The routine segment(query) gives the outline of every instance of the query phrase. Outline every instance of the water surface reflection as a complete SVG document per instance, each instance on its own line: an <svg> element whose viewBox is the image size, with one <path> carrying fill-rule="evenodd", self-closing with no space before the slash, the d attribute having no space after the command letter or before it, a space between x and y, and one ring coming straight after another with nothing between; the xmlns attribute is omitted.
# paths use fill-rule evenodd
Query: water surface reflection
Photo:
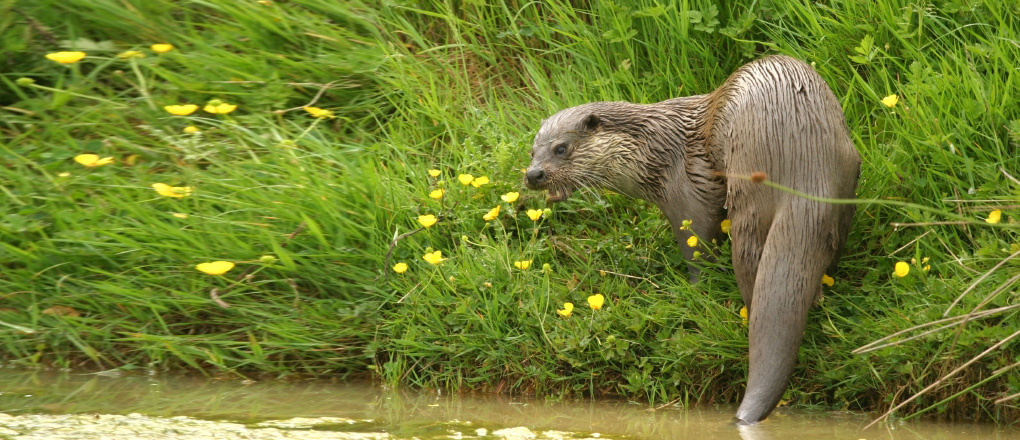
<svg viewBox="0 0 1020 440"><path fill-rule="evenodd" d="M395 438L449 438L453 429L472 433L476 427L492 431L502 428L524 426L534 431L551 430L575 432L584 437L598 432L604 438L717 440L721 439L767 440L772 439L934 439L939 440L980 439L1019 439L1019 431L986 425L923 423L895 423L864 431L859 430L869 421L866 415L836 412L812 412L780 410L760 425L739 428L730 422L736 407L729 406L649 411L647 405L617 401L550 401L525 397L456 395L387 390L366 384L336 383L325 381L276 381L244 382L233 380L213 380L201 377L124 375L116 378L104 375L0 369L0 411L13 415L48 413L73 414L120 414L139 413L151 416L184 416L249 423L298 417L339 417L363 421L344 428L364 432L388 432Z"/></svg>

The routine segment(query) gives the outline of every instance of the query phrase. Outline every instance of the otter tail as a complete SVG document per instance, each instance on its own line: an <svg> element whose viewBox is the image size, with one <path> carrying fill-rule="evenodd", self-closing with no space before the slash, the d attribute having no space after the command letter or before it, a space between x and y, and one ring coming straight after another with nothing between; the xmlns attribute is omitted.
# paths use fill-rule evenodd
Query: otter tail
<svg viewBox="0 0 1020 440"><path fill-rule="evenodd" d="M795 366L809 311L821 289L820 281L825 269L831 263L833 249L827 248L815 233L823 223L806 217L803 209L792 209L778 215L771 226L762 251L756 273L749 320L749 367L747 389L736 415L740 422L749 424L761 421L775 408L783 395ZM792 212L800 213L800 217L784 215Z"/></svg>

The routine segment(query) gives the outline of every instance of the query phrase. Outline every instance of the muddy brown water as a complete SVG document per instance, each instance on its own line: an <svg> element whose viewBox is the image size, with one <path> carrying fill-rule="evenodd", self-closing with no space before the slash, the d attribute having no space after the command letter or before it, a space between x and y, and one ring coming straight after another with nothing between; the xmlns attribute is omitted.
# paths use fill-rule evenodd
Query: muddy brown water
<svg viewBox="0 0 1020 440"><path fill-rule="evenodd" d="M669 439L715 440L720 439L929 439L948 440L971 439L1020 439L1020 429L993 425L920 422L890 422L862 431L873 415L854 413L781 409L763 423L750 427L737 427L731 422L734 406L707 406L688 409L668 408L651 411L645 403L606 400L552 401L527 397L446 395L441 393L386 390L378 386L322 381L261 381L213 380L201 377L87 374L0 369L0 428L16 428L0 433L0 438L49 438L46 430L28 432L26 417L82 414L100 421L100 415L129 415L161 422L178 419L228 421L255 428L259 422L299 418L323 418L334 421L308 431L284 430L265 438L327 438L311 436L313 430L360 433L354 436L329 438L443 439L525 439L534 438ZM225 434L215 438L263 438L242 433L235 437ZM100 438L73 434L65 438ZM139 433L137 438L160 438Z"/></svg>

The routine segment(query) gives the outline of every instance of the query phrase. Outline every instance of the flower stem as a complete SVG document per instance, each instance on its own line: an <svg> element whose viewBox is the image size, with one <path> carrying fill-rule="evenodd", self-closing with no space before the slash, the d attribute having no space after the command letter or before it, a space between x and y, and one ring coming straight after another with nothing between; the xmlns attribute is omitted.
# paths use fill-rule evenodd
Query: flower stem
<svg viewBox="0 0 1020 440"><path fill-rule="evenodd" d="M139 84L138 86L139 92L145 99L151 109L156 110L157 108L147 88L146 80L139 69L137 62L134 58L130 58L129 64L130 63L132 71L134 72Z"/></svg>
<svg viewBox="0 0 1020 440"><path fill-rule="evenodd" d="M43 90L54 92L59 92L66 93L73 96L90 99L111 104L116 106L118 108L125 108L129 107L121 103L98 97L73 92L68 90L53 88L36 84L32 84L27 86Z"/></svg>

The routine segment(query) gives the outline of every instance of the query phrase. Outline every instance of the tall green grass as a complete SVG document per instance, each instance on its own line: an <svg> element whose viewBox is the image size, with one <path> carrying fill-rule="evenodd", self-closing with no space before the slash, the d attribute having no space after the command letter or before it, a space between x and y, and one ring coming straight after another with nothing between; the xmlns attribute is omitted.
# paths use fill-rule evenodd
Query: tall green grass
<svg viewBox="0 0 1020 440"><path fill-rule="evenodd" d="M370 2L319 0L252 2L71 0L0 4L3 59L0 164L0 354L9 364L79 368L193 369L215 374L370 376L391 384L566 396L620 394L652 403L737 402L746 376L746 328L738 313L742 305L722 243L720 267L692 286L668 227L654 207L609 193L583 192L534 223L524 211L545 208L542 195L521 190L520 175L537 122L560 108L601 99L646 102L711 91L742 63L767 54L786 54L810 61L838 95L863 162L859 198L926 205L940 212L878 203L861 205L836 282L812 314L787 401L796 405L859 410L887 410L1018 330L1016 308L868 354L850 351L899 330L939 319L957 296L1015 250L1020 138L1018 6L1008 2L862 3L657 1L623 2ZM898 413L1011 422L1018 415L1016 399L1002 399L1020 392L1015 343L1008 342ZM1014 305L1017 265L1012 259L980 281L948 314ZM162 106L215 99L240 105L228 115L171 116ZM77 65L59 65L42 57L57 50L84 50L90 55ZM195 188L188 198L163 198L149 186L158 182ZM82 152L115 157L113 165L85 169L71 159ZM199 273L194 265L219 259L238 264L222 277ZM980 222L998 208L1004 220L998 225L938 223L956 215ZM316 120L299 106L330 108L338 118ZM598 292L608 298L602 310L591 310L585 300ZM479 187L459 183L460 173L490 178ZM415 218L428 213L439 217L438 224L422 229ZM147 49L153 43L173 43L177 49L160 55ZM432 266L421 257L437 249L447 260ZM912 264L908 277L892 276L897 261ZM567 301L577 306L568 319L556 314ZM879 104L890 93L901 97L895 108ZM119 59L125 50L142 50L145 58ZM522 192L514 203L500 200L507 192ZM482 216L498 205L500 215L488 222ZM390 268L401 261L410 269L399 275Z"/></svg>

